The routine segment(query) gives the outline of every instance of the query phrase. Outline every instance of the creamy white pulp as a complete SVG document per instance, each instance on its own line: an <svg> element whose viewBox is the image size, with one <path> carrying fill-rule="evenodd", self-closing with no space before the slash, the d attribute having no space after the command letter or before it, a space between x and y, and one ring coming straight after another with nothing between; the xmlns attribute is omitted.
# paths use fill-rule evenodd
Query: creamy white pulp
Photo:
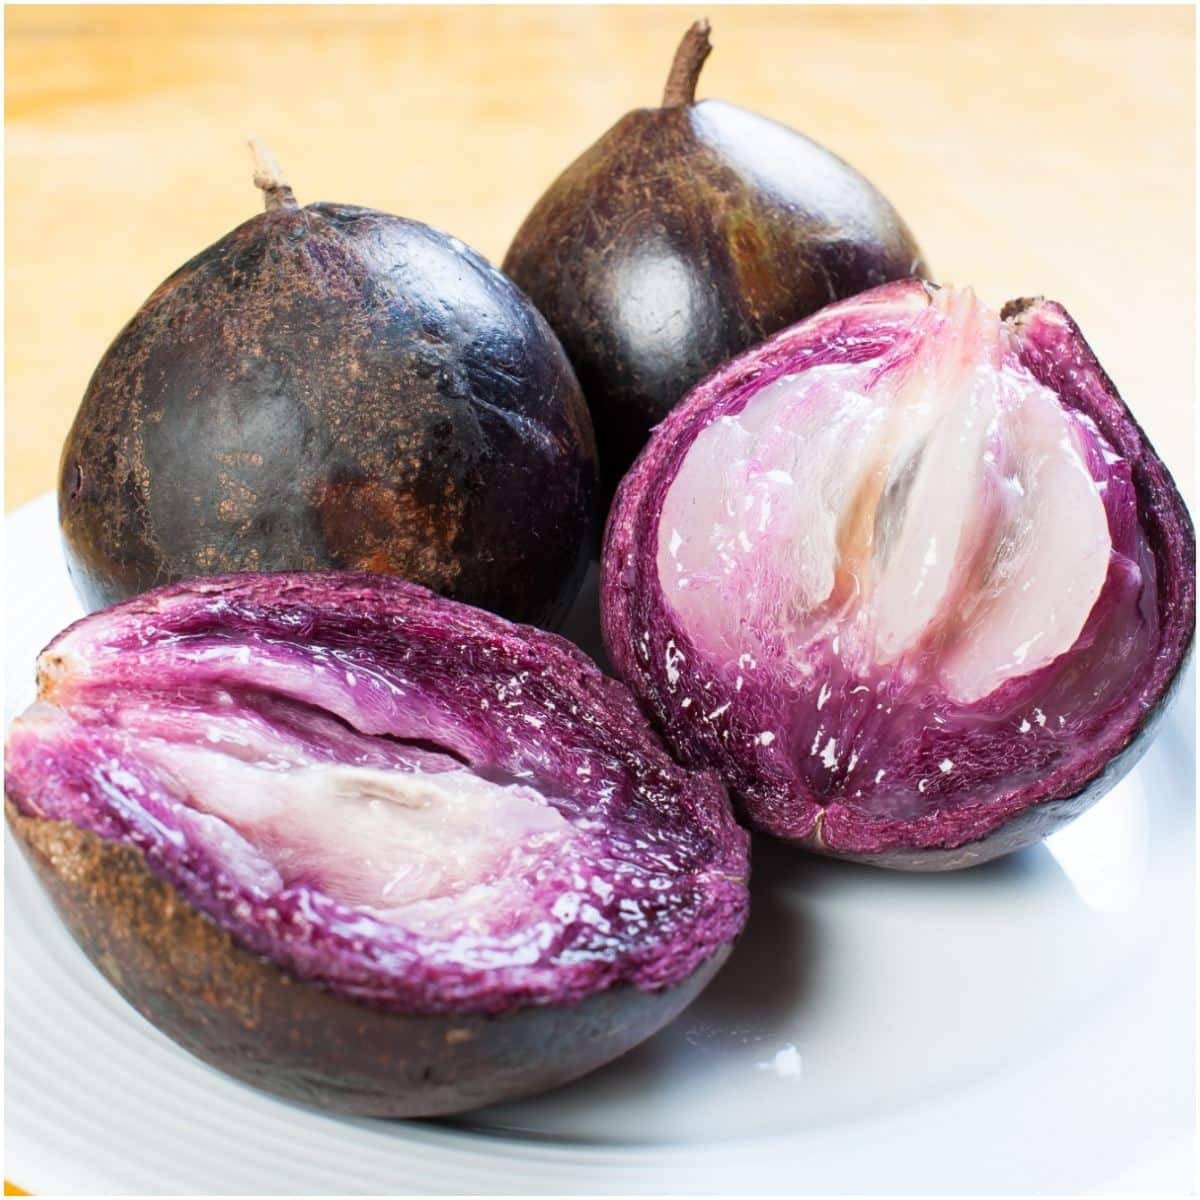
<svg viewBox="0 0 1200 1200"><path fill-rule="evenodd" d="M447 769L430 770L400 763L386 767L320 761L292 739L278 739L246 715L227 713L210 718L202 745L168 741L141 729L135 753L153 768L167 790L189 809L189 835L208 845L242 884L266 896L299 883L342 903L419 933L496 932L519 923L539 907L534 894L537 873L560 856L576 835L572 826L532 785L494 782L450 761Z"/></svg>
<svg viewBox="0 0 1200 1200"><path fill-rule="evenodd" d="M1080 423L1018 362L1007 328L968 291L941 289L916 328L913 341L895 347L892 360L820 366L772 382L752 397L740 413L713 421L692 444L665 498L658 530L657 567L665 594L698 649L713 661L746 664L748 656L784 654L802 674L808 648L823 644L856 676L887 667L900 681L921 678L958 704L969 705L1053 660L1074 644L1104 585L1113 548L1099 486L1090 473Z"/></svg>

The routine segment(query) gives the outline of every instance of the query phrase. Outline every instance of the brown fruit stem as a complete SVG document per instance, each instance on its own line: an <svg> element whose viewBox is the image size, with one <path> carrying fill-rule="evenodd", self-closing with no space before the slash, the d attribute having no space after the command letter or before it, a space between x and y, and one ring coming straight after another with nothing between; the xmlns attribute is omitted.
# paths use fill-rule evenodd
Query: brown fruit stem
<svg viewBox="0 0 1200 1200"><path fill-rule="evenodd" d="M683 37L676 52L663 94L662 107L684 107L695 103L695 90L702 67L712 49L709 37L711 27L707 19L700 19L693 23Z"/></svg>
<svg viewBox="0 0 1200 1200"><path fill-rule="evenodd" d="M248 143L253 154L255 167L254 183L263 193L265 211L281 209L297 209L298 204L291 188L283 178L280 167L269 149L257 139L251 139Z"/></svg>

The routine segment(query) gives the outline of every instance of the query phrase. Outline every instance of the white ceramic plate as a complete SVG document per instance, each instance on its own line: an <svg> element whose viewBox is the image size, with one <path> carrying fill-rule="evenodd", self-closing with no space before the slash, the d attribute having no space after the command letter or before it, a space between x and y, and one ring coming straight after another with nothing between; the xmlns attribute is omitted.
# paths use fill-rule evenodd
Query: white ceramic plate
<svg viewBox="0 0 1200 1200"><path fill-rule="evenodd" d="M24 1188L42 1192L167 1193L615 1193L665 1191L909 1193L1182 1192L1192 1187L1194 1095L1194 684L1191 672L1149 755L1114 793L1046 845L970 871L938 876L904 875L806 857L756 843L753 911L747 933L716 982L674 1025L611 1066L559 1091L448 1123L335 1118L260 1094L191 1059L129 1008L76 949L6 834L6 1176ZM61 559L52 497L46 496L7 518L6 722L31 699L35 652L78 611ZM577 615L576 636L587 645L595 638L594 578Z"/></svg>

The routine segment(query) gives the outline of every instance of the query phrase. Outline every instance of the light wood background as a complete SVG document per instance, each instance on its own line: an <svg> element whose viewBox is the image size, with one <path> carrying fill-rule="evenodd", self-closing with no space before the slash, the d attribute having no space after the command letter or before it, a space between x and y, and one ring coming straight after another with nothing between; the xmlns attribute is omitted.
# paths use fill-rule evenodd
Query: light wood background
<svg viewBox="0 0 1200 1200"><path fill-rule="evenodd" d="M1040 292L1067 304L1190 497L1193 471L1194 325L1194 16L1190 7L687 7L21 7L6 9L6 508L54 486L59 449L95 362L124 322L165 274L258 209L244 138L258 134L272 145L302 202L322 198L380 207L444 227L498 262L526 211L556 173L631 106L657 103L676 40L695 15L712 18L715 48L699 88L801 128L861 168L889 195L917 234L938 279L974 285L989 304Z"/></svg>
<svg viewBox="0 0 1200 1200"><path fill-rule="evenodd" d="M712 18L714 46L699 93L732 100L808 132L870 175L906 216L939 280L974 284L988 304L1039 292L1065 302L1188 493L1192 485L1194 358L1194 15L1189 7L305 7L35 7L6 9L6 507L54 487L59 449L92 369L114 334L165 274L258 209L244 138L258 134L273 147L301 200L349 201L397 212L446 228L497 262L528 208L558 171L631 106L657 103L676 40L696 14Z"/></svg>

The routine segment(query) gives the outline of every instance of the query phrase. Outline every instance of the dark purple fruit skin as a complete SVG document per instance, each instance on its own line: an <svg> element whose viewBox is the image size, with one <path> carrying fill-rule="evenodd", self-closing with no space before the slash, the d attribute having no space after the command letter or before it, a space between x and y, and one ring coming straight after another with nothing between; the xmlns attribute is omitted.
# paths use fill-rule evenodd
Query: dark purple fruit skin
<svg viewBox="0 0 1200 1200"><path fill-rule="evenodd" d="M596 460L590 420L573 371L552 331L526 298L497 270L454 238L416 222L349 205L318 204L259 213L180 268L155 291L109 348L93 376L62 453L59 490L60 523L71 577L89 612L166 582L222 572L340 568L396 574L513 619L553 626L563 618L580 584L595 536Z"/></svg>
<svg viewBox="0 0 1200 1200"><path fill-rule="evenodd" d="M503 269L531 297L561 339L590 404L607 495L611 494L654 428L693 385L725 360L827 304L891 280L928 273L915 239L886 198L852 167L800 133L734 105L709 99L692 105L635 110L621 119L553 182L522 224L504 260Z"/></svg>
<svg viewBox="0 0 1200 1200"><path fill-rule="evenodd" d="M1161 641L1138 698L1139 714L1122 735L1095 749L1087 768L1047 789L1044 780L1009 795L1002 806L960 818L944 813L934 822L881 821L871 825L842 808L825 810L805 836L787 839L806 849L834 857L901 870L940 871L977 865L1038 843L1076 818L1117 784L1149 748L1156 727L1170 703L1193 647L1196 608L1195 539L1192 521L1171 476L1066 309L1054 302L1038 298L1011 301L1000 312L1019 340L1021 362L1066 405L1091 418L1110 445L1131 465L1140 521L1155 556ZM933 285L914 281L894 282L831 307L725 364L695 388L658 430L621 484L607 521L602 558L601 605L605 646L614 665L680 762L691 768L712 767L719 771L735 800L762 813L777 800L773 786L751 755L730 752L718 722L705 724L678 707L656 666L668 646L690 664L700 658L662 593L657 577L655 533L665 494L694 439L710 420L768 381L805 365L856 352L906 309L926 304ZM708 674L703 666L694 668L697 683ZM714 690L714 705L727 695Z"/></svg>
<svg viewBox="0 0 1200 1200"><path fill-rule="evenodd" d="M70 823L23 816L6 800L8 822L55 907L90 960L140 1014L190 1052L242 1081L292 1100L347 1114L399 1117L444 1115L539 1092L569 1081L617 1057L667 1024L703 989L729 955L725 946L679 983L656 993L618 984L574 1004L522 1008L503 1015L393 1013L338 996L316 984L300 981L237 944L229 934L149 871L137 850L105 841Z"/></svg>

